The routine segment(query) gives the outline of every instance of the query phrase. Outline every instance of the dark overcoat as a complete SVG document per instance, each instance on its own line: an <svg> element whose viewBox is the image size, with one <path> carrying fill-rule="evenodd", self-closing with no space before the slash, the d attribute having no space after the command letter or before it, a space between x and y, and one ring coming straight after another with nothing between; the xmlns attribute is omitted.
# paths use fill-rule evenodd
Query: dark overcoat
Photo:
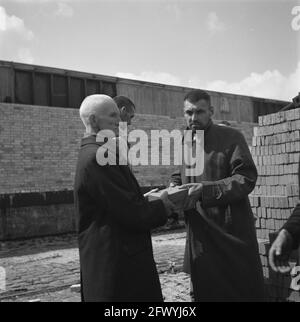
<svg viewBox="0 0 300 322"><path fill-rule="evenodd" d="M198 177L186 177L184 166L172 176L172 181L177 184L200 182L204 185L201 200L201 204L204 211L200 212L195 209L190 210L185 213L187 228L187 237L185 255L185 271L191 274L194 296L196 301L260 301L264 298L263 275L259 255L255 229L255 223L248 196L254 188L257 180L257 171L246 142L242 134L234 128L216 125L211 122L206 129L204 135L204 173Z"/></svg>
<svg viewBox="0 0 300 322"><path fill-rule="evenodd" d="M154 261L150 230L166 223L166 214L164 206L161 200L149 202L145 199L135 178L128 166L111 165L99 166L96 160L96 152L100 145L96 141L95 135L82 139L77 166L74 188L75 207L78 223L78 234L81 276L82 296L82 301L162 301L162 294L158 275Z"/></svg>

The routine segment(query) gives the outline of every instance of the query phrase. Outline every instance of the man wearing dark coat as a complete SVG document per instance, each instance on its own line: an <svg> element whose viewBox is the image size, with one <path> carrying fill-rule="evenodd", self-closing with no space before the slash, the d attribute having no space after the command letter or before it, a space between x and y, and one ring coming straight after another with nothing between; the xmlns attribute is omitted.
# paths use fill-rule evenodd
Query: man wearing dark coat
<svg viewBox="0 0 300 322"><path fill-rule="evenodd" d="M255 186L257 178L257 171L253 161L247 144L242 134L231 127L216 125L212 122L213 108L210 102L210 97L206 92L199 90L194 90L187 94L184 100L184 114L189 129L195 131L204 129L204 171L202 175L195 177L186 175L185 166L172 175L171 185L182 185L189 188L189 195L198 205L185 213L187 228L187 234L184 270L191 275L191 282L194 301L261 301L264 297L263 275L258 251L258 247L255 230L255 224L248 197Z"/></svg>
<svg viewBox="0 0 300 322"><path fill-rule="evenodd" d="M298 203L291 215L280 231L276 239L272 245L269 252L269 262L271 267L275 272L279 272L286 275L290 270L290 266L288 261L293 250L297 249L300 245L300 203ZM299 168L298 172L299 180L299 188L300 186L300 160L299 163Z"/></svg>
<svg viewBox="0 0 300 322"><path fill-rule="evenodd" d="M103 95L92 95L85 99L80 108L80 116L86 128L86 135L82 140L78 160L74 188L75 208L78 221L78 235L80 260L82 301L103 301L107 302L120 301L163 301L162 294L158 275L154 261L150 230L165 223L168 215L172 213L172 205L165 194L160 200L149 202L145 199L135 178L127 165L99 165L96 157L98 149L104 144L96 141L96 134L101 130L110 130L118 135L119 117L119 111L115 103L110 97Z"/></svg>
<svg viewBox="0 0 300 322"><path fill-rule="evenodd" d="M122 95L118 95L120 96L115 96L113 99L114 101L118 107L120 112L120 118L122 122L126 122L128 127L131 125L131 122L135 115L135 106L133 102L127 97Z"/></svg>

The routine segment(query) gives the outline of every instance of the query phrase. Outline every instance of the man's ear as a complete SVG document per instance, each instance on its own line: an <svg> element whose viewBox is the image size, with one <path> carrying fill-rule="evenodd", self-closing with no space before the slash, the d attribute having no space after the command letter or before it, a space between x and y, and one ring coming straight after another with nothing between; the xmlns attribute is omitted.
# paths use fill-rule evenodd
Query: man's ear
<svg viewBox="0 0 300 322"><path fill-rule="evenodd" d="M212 106L210 106L210 109L211 115L214 115L214 107Z"/></svg>
<svg viewBox="0 0 300 322"><path fill-rule="evenodd" d="M96 128L97 124L96 120L96 116L93 114L89 116L89 123L92 128L92 129Z"/></svg>
<svg viewBox="0 0 300 322"><path fill-rule="evenodd" d="M120 110L120 114L122 114L126 113L126 107L124 106L122 106Z"/></svg>

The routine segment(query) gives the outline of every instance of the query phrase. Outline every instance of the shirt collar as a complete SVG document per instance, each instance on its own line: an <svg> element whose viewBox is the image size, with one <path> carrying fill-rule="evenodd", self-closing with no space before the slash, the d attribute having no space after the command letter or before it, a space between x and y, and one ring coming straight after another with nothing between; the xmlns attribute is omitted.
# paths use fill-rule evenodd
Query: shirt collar
<svg viewBox="0 0 300 322"><path fill-rule="evenodd" d="M84 136L81 141L81 146L84 146L90 144L96 144L100 146L104 143L98 142L96 140L96 135L92 135L94 134L88 136Z"/></svg>

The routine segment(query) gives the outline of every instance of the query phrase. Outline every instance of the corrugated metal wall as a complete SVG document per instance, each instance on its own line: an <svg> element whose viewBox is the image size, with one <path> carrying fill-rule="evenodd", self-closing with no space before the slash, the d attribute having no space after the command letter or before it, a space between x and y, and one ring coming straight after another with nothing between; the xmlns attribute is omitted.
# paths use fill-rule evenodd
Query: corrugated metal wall
<svg viewBox="0 0 300 322"><path fill-rule="evenodd" d="M118 95L123 95L127 96L135 102L138 114L139 113L161 115L165 115L173 117L181 117L183 114L183 102L184 96L192 89L172 86L165 86L153 85L148 83L136 82L125 80L119 80L117 83L117 91ZM207 91L211 96L212 105L215 107L215 118L221 120L232 120L240 122L253 122L253 103L251 98L235 95L211 92Z"/></svg>
<svg viewBox="0 0 300 322"><path fill-rule="evenodd" d="M136 105L138 113L154 115L164 115L172 117L180 117L183 113L183 99L186 93L192 89L176 86L172 86L124 79L106 76L64 70L39 66L5 62L0 62L0 102L12 102L22 104L78 108L85 96L98 93L106 94L113 97L116 95L124 95L132 99ZM242 122L258 122L258 116L276 112L282 108L288 103L279 101L222 93L207 91L211 96L212 104L215 109L214 119Z"/></svg>
<svg viewBox="0 0 300 322"><path fill-rule="evenodd" d="M79 73L58 71L50 68L22 68L22 65L17 65L17 67L0 66L0 103L9 100L14 103L47 106L79 108L84 97L91 94L102 93L112 96L116 96L116 87L115 82L109 82L100 78L92 79L92 75L82 75Z"/></svg>
<svg viewBox="0 0 300 322"><path fill-rule="evenodd" d="M0 65L0 102L6 102L10 103L12 99L13 95L13 72L11 67L1 67Z"/></svg>

